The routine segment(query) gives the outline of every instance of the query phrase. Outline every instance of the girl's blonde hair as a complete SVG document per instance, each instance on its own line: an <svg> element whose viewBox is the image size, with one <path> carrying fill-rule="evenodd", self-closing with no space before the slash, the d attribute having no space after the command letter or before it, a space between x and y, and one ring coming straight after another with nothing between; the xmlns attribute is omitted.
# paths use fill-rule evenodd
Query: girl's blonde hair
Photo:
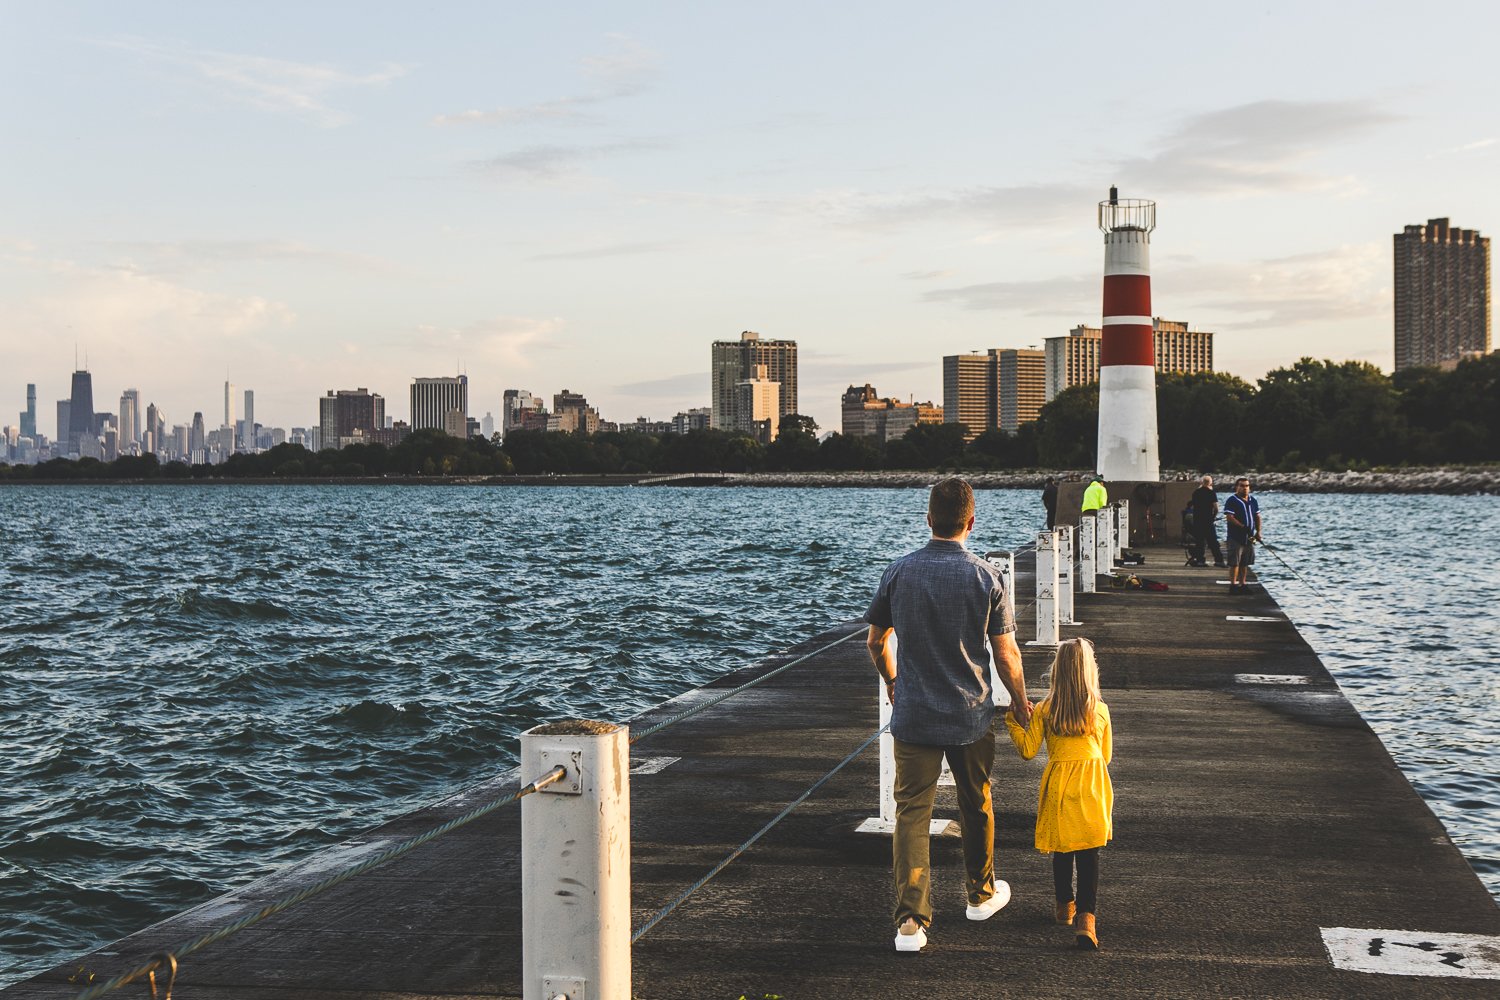
<svg viewBox="0 0 1500 1000"><path fill-rule="evenodd" d="M1050 688L1047 700L1049 707L1049 727L1059 735L1080 736L1090 734L1094 729L1098 705L1101 701L1098 668L1092 643L1088 639L1076 638L1061 642L1052 665Z"/></svg>

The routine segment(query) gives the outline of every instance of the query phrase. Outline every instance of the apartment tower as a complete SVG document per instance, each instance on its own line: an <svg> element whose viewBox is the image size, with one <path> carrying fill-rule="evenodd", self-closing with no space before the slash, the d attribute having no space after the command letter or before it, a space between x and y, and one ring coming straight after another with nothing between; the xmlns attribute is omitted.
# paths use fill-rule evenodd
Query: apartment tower
<svg viewBox="0 0 1500 1000"><path fill-rule="evenodd" d="M1425 226L1409 225L1394 237L1394 369L1428 366L1452 367L1464 358L1481 356L1491 351L1490 240L1477 231L1451 227L1448 218L1429 219Z"/></svg>
<svg viewBox="0 0 1500 1000"><path fill-rule="evenodd" d="M415 378L410 389L411 417L412 432L428 429L434 429L449 432L452 427L466 427L468 416L468 383L466 374L452 377Z"/></svg>
<svg viewBox="0 0 1500 1000"><path fill-rule="evenodd" d="M757 366L765 366L767 380L780 385L776 424L782 416L798 413L797 343L789 340L762 340L757 332L743 331L738 341L714 341L711 352L711 428L722 430L733 430L740 426L736 402L740 397L738 386L743 382L756 380Z"/></svg>

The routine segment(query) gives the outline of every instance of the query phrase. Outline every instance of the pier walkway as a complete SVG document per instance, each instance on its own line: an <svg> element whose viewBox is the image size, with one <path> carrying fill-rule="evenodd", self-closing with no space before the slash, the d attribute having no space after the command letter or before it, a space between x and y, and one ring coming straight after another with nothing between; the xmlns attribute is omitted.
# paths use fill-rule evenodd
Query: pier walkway
<svg viewBox="0 0 1500 1000"><path fill-rule="evenodd" d="M1143 573L1170 584L1168 592L1114 591L1078 596L1076 633L1096 641L1115 730L1116 841L1102 853L1098 953L1076 951L1070 932L1053 924L1049 860L1031 847L1036 788L1043 761L1021 762L1002 737L995 775L998 874L1012 884L1013 902L985 924L965 920L958 840L934 840L934 921L925 952L899 955L892 949L890 840L852 832L878 809L875 747L834 777L757 844L642 938L634 948L635 996L642 999L1052 997L1494 997L1500 982L1470 977L1487 956L1451 946L1451 935L1500 935L1500 910L1427 808L1283 614L1262 591L1232 598L1214 570L1180 568L1179 549L1149 549ZM192 956L183 963L174 996L191 1000L401 1000L519 996L519 809L504 809ZM865 740L877 728L876 687L861 640L857 637L632 748L633 924L645 922ZM27 998L76 997L80 967L103 979L517 787L512 772L0 993ZM636 731L860 627L849 622L794 650L680 697L631 722ZM1336 969L1324 944L1324 929L1352 928L1353 948L1369 958L1444 976L1424 978ZM1035 701L1050 653L1023 645L1028 681ZM951 789L944 789L937 815L957 817ZM1024 606L1032 587L1025 565L1017 588ZM1031 638L1034 622L1021 615L1021 640ZM139 983L114 995L146 996Z"/></svg>

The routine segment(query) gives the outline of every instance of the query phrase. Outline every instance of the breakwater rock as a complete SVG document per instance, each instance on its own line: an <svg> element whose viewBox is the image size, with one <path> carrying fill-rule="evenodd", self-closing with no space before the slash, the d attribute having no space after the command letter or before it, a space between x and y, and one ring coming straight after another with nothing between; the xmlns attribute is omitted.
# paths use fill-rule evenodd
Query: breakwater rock
<svg viewBox="0 0 1500 1000"><path fill-rule="evenodd" d="M1254 470L1207 470L1221 491L1231 490L1234 477L1245 475L1252 477L1257 491L1278 491L1302 493L1417 493L1455 495L1500 494L1500 466L1477 466L1473 467L1362 471L1261 472ZM945 474L932 471L890 472L803 472L738 474L726 477L726 486L857 488L908 488L929 486ZM960 473L977 489L1040 489L1048 475L1063 481L1083 481L1089 473L1078 470L1046 470L1018 472L968 472ZM1191 481L1203 473L1166 473L1164 480Z"/></svg>

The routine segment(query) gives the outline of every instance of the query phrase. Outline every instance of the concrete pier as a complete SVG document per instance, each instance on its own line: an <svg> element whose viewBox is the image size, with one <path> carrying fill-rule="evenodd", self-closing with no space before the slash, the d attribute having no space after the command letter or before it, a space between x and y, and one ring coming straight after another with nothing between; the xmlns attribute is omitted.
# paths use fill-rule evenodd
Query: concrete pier
<svg viewBox="0 0 1500 1000"><path fill-rule="evenodd" d="M964 920L962 867L956 839L934 839L934 921L925 952L899 955L892 949L890 840L852 832L877 806L877 760L872 747L634 946L634 994L640 998L1049 997L1493 997L1500 982L1467 977L1499 960L1500 910L1433 816L1278 607L1261 591L1230 597L1219 570L1182 568L1179 548L1158 548L1135 571L1171 585L1168 592L1106 590L1077 598L1082 627L1061 630L1095 640L1115 729L1116 840L1102 854L1098 953L1077 952L1070 932L1053 924L1050 861L1030 846L1041 761L1021 762L1002 738L995 774L999 876L1012 883L1014 901L987 923ZM519 809L500 811L184 960L174 996L195 1000L316 1000L517 997L520 991ZM861 640L851 640L632 748L632 922L639 927L873 733L878 723L872 675ZM516 787L532 777L511 772L2 992L8 997L76 997L79 967L104 979ZM861 626L849 622L801 646L659 707L631 723L634 732ZM1339 927L1365 961L1428 977L1337 968L1324 941ZM1051 652L1022 646L1033 701ZM1022 560L1018 604L1031 600L1030 565ZM937 815L957 817L951 789L944 789ZM1020 614L1023 643L1034 625ZM144 996L137 984L115 995Z"/></svg>

